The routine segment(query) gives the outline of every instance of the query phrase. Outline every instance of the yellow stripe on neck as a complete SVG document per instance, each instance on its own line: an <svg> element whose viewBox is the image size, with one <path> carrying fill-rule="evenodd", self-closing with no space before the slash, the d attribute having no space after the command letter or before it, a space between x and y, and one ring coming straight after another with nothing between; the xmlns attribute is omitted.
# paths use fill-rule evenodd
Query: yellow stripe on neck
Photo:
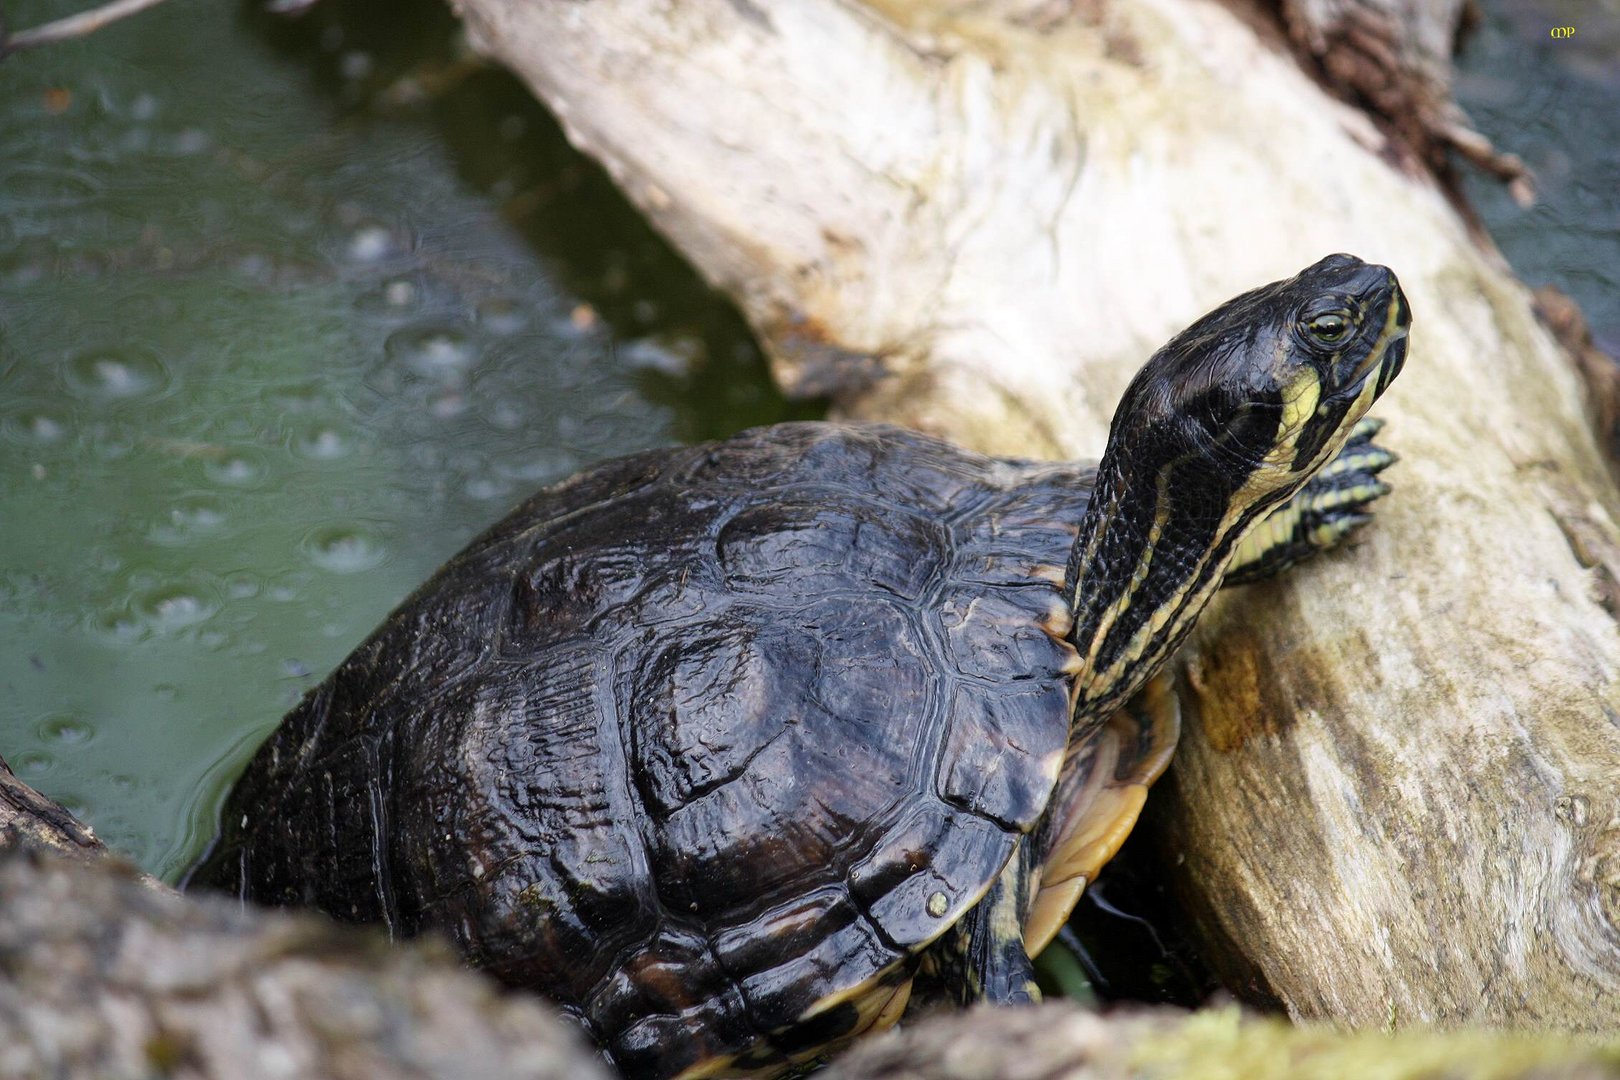
<svg viewBox="0 0 1620 1080"><path fill-rule="evenodd" d="M1275 472L1292 468L1300 436L1316 413L1321 399L1321 382L1313 370L1305 370L1285 389L1277 440L1260 465L1231 497L1210 541L1178 588L1164 599L1105 670L1088 680L1081 693L1093 701L1108 697L1127 670L1142 664L1143 656L1176 617L1194 618L1220 584L1221 572L1204 575L1209 563L1229 535L1258 501L1276 492ZM1087 654L1088 668L1101 648L1109 627L1129 606L1151 560L1162 522L1168 517L1169 499L1166 474L1161 473L1158 486L1155 527L1130 585L1100 622ZM1222 561L1227 565L1238 551L1235 543ZM1196 583L1204 579L1201 589Z"/></svg>

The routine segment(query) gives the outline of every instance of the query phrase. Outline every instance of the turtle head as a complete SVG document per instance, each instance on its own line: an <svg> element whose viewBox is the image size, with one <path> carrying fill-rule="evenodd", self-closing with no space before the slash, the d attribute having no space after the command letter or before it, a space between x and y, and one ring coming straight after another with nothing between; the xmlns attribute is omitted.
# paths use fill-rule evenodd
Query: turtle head
<svg viewBox="0 0 1620 1080"><path fill-rule="evenodd" d="M1404 363L1409 313L1398 282L1390 270L1343 254L1327 257L1295 276L1241 295L1199 319L1158 351L1131 382L1114 417L1108 445L1068 571L1075 593L1074 641L1084 665L1078 677L1077 707L1089 716L1121 704L1175 648L1214 591L1242 537L1272 508L1289 498L1337 453L1356 423Z"/></svg>

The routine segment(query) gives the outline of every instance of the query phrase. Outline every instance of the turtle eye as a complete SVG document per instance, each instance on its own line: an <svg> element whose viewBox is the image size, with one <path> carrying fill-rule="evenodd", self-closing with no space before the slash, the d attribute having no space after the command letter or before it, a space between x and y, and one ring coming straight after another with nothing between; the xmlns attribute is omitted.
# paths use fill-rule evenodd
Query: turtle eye
<svg viewBox="0 0 1620 1080"><path fill-rule="evenodd" d="M1345 314L1340 312L1330 312L1313 316L1307 323L1307 329L1310 335L1316 342L1326 345L1335 345L1344 341L1349 335L1351 328L1351 322Z"/></svg>

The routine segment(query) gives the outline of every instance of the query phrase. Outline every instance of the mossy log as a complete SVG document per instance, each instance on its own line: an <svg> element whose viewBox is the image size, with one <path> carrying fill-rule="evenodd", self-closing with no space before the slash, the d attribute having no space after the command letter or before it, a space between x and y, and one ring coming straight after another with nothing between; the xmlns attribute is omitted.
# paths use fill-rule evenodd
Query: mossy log
<svg viewBox="0 0 1620 1080"><path fill-rule="evenodd" d="M1342 249L1396 269L1416 319L1407 370L1380 404L1386 443L1403 455L1376 523L1350 548L1281 580L1223 597L1184 656L1187 734L1170 778L1151 802L1186 895L1234 981L1302 1016L1367 1027L1425 1021L1604 1030L1620 1024L1620 576L1620 501L1590 429L1580 381L1519 284L1430 170L1441 143L1470 143L1443 100L1417 125L1375 120L1323 90L1305 67L1330 72L1333 37L1274 24L1272 9L1194 0L1067 4L1050 0L595 0L591 3L459 0L473 39L523 77L657 225L751 319L787 389L834 395L845 415L899 420L983 449L1043 456L1097 455L1122 386L1155 346L1214 303ZM1414 30L1414 41L1448 44L1460 3ZM1286 18L1378 8L1380 4L1282 4ZM1341 65L1341 91L1364 95L1377 81ZM1352 26L1341 38L1376 59L1379 39ZM1402 41L1401 4L1387 3L1386 41ZM1427 94L1444 93L1430 50Z"/></svg>
<svg viewBox="0 0 1620 1080"><path fill-rule="evenodd" d="M863 1044L822 1075L822 1080L1213 1080L1240 1076L1245 1080L1329 1080L1375 1076L1388 1080L1603 1080L1620 1076L1620 1045L1545 1033L1450 1032L1414 1031L1391 1037L1379 1032L1345 1033L1320 1025L1294 1027L1276 1019L1251 1016L1232 1006L1189 1013L1167 1008L1097 1015L1066 1004L1023 1010L978 1008L964 1017L941 1017Z"/></svg>

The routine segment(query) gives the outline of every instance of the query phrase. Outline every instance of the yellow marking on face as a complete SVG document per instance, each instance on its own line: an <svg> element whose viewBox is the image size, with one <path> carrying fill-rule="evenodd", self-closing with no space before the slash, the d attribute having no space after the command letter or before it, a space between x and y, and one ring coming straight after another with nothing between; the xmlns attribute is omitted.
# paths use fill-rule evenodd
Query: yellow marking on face
<svg viewBox="0 0 1620 1080"><path fill-rule="evenodd" d="M1306 369L1283 392L1283 412L1279 422L1277 443L1263 460L1268 465L1287 468L1292 467L1294 454L1300 435L1316 413L1321 400L1321 381L1314 370Z"/></svg>

